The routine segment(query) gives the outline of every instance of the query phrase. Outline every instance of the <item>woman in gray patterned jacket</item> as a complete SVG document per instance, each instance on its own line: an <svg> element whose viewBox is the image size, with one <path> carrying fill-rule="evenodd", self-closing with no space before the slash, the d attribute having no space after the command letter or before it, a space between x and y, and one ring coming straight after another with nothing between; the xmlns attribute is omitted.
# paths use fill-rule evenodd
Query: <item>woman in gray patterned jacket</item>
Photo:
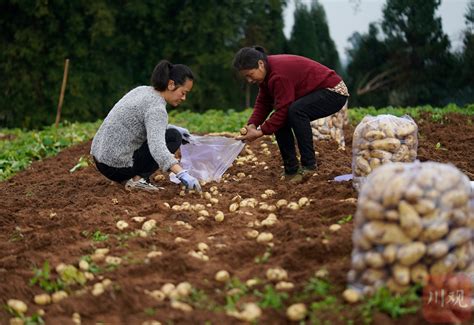
<svg viewBox="0 0 474 325"><path fill-rule="evenodd" d="M198 180L181 167L174 155L182 143L190 138L189 130L168 124L168 115L166 109L166 104L177 106L186 100L186 96L192 89L194 76L189 67L179 64L173 64L163 59L156 66L151 77L151 86L140 86L130 91L116 103L101 125L92 142L91 153L95 161L97 168L103 175L112 180L123 184L127 190L139 189L149 191L158 191L157 187L149 183L149 177L159 168L164 172L173 171L177 177L188 189L201 190Z"/></svg>

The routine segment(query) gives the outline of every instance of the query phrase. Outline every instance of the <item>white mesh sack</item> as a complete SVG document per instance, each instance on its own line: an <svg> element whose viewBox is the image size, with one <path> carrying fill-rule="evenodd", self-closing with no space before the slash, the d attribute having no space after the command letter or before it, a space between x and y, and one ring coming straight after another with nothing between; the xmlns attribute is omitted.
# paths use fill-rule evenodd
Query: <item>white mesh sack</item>
<svg viewBox="0 0 474 325"><path fill-rule="evenodd" d="M353 135L352 158L353 186L358 190L368 174L381 165L390 162L411 162L415 161L417 154L418 139L417 137L418 127L412 118L407 115L400 117L389 115L372 116L368 115L357 125Z"/></svg>
<svg viewBox="0 0 474 325"><path fill-rule="evenodd" d="M330 116L312 121L311 123L313 138L315 140L325 140L334 139L338 143L339 149L345 150L345 141L344 136L343 127L348 124L348 119L347 102L342 109L336 113Z"/></svg>
<svg viewBox="0 0 474 325"><path fill-rule="evenodd" d="M181 164L184 169L188 170L190 174L199 180L208 181L219 181L222 176L242 150L244 146L243 142L230 138L218 136L197 136L193 135L191 143L181 146Z"/></svg>
<svg viewBox="0 0 474 325"><path fill-rule="evenodd" d="M429 279L445 277L452 274L474 274L474 207L470 201L471 191L469 179L453 165L432 162L416 163L394 163L383 165L370 174L361 188L354 222L352 262L348 277L349 289L361 295L371 294L381 286L386 286L394 293L403 293L416 283L425 285Z"/></svg>

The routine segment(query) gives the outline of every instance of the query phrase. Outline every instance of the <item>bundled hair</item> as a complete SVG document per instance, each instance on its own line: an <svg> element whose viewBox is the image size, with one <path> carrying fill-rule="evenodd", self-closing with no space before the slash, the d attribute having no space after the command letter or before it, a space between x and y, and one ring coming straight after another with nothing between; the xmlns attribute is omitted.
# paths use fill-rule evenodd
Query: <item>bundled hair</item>
<svg viewBox="0 0 474 325"><path fill-rule="evenodd" d="M233 61L233 67L238 70L254 69L258 68L258 63L260 60L267 64L267 55L265 49L262 47L257 45L252 47L245 47L240 49L235 55Z"/></svg>
<svg viewBox="0 0 474 325"><path fill-rule="evenodd" d="M173 64L166 60L161 60L155 67L152 74L151 79L151 84L155 89L159 91L163 91L167 89L168 84L169 80L173 80L176 86L180 86L184 84L188 80L194 80L194 76L191 70L188 66L181 64Z"/></svg>

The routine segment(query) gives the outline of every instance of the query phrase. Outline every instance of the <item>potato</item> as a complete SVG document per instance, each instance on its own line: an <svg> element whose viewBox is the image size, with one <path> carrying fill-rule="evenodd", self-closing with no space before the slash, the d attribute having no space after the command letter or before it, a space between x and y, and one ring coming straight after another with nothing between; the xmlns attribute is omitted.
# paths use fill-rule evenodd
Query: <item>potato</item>
<svg viewBox="0 0 474 325"><path fill-rule="evenodd" d="M384 207L387 208L398 205L403 195L406 188L410 181L407 177L397 177L393 179L383 186L385 189L383 192L382 202Z"/></svg>
<svg viewBox="0 0 474 325"><path fill-rule="evenodd" d="M404 123L402 124L397 126L396 129L395 134L398 138L402 138L407 136L417 131L417 127L416 124L412 123Z"/></svg>
<svg viewBox="0 0 474 325"><path fill-rule="evenodd" d="M34 302L39 305L46 305L51 303L51 296L48 294L39 294L34 296Z"/></svg>
<svg viewBox="0 0 474 325"><path fill-rule="evenodd" d="M291 282L283 281L279 281L275 286L275 288L279 291L288 291L293 289L294 288L294 284Z"/></svg>
<svg viewBox="0 0 474 325"><path fill-rule="evenodd" d="M404 244L410 242L410 240L404 233L398 225L392 224L386 224L382 222L378 221L373 221L365 224L362 228L363 235L371 242L377 244Z"/></svg>
<svg viewBox="0 0 474 325"><path fill-rule="evenodd" d="M389 280L388 278L386 285L389 290L394 293L401 294L402 294L406 292L410 289L410 286L408 285L402 285L392 278L390 278Z"/></svg>
<svg viewBox="0 0 474 325"><path fill-rule="evenodd" d="M176 291L177 291L180 298L184 298L189 296L192 290L192 285L188 282L180 282L176 287Z"/></svg>
<svg viewBox="0 0 474 325"><path fill-rule="evenodd" d="M385 262L388 264L390 264L394 263L397 258L397 255L398 249L397 245L391 244L387 245L386 245L382 254L383 257Z"/></svg>
<svg viewBox="0 0 474 325"><path fill-rule="evenodd" d="M441 240L432 243L427 246L427 252L426 254L431 257L438 259L444 256L448 253L449 249L449 243L443 240Z"/></svg>
<svg viewBox="0 0 474 325"><path fill-rule="evenodd" d="M473 239L472 234L472 230L468 228L457 228L452 230L447 237L447 241L450 246L459 246Z"/></svg>
<svg viewBox="0 0 474 325"><path fill-rule="evenodd" d="M412 282L414 283L418 283L424 285L428 283L429 278L429 274L427 268L424 264L417 264L413 266L412 267L410 271L410 277Z"/></svg>
<svg viewBox="0 0 474 325"><path fill-rule="evenodd" d="M8 307L12 308L15 311L20 314L25 314L28 309L27 305L22 301L17 299L9 299L7 302Z"/></svg>
<svg viewBox="0 0 474 325"><path fill-rule="evenodd" d="M365 270L367 266L366 264L365 255L362 253L357 253L353 252L351 259L352 263L352 267L354 270L361 271Z"/></svg>
<svg viewBox="0 0 474 325"><path fill-rule="evenodd" d="M68 297L68 296L67 292L61 290L61 291L54 292L51 297L53 303L57 303L64 299Z"/></svg>
<svg viewBox="0 0 474 325"><path fill-rule="evenodd" d="M356 167L357 168L362 172L361 175L365 175L369 174L372 170L367 160L361 157L356 157L355 163Z"/></svg>
<svg viewBox="0 0 474 325"><path fill-rule="evenodd" d="M362 216L370 220L382 220L384 217L384 209L382 205L375 201L365 199L358 201L358 207L361 211L362 212Z"/></svg>
<svg viewBox="0 0 474 325"><path fill-rule="evenodd" d="M362 283L366 284L367 285L373 285L383 280L387 277L387 272L383 269L370 269L370 268L365 271L364 271L361 277Z"/></svg>
<svg viewBox="0 0 474 325"><path fill-rule="evenodd" d="M294 321L300 321L304 319L306 317L307 313L307 309L305 304L301 303L296 303L287 308L286 313L287 316L289 320Z"/></svg>
<svg viewBox="0 0 474 325"><path fill-rule="evenodd" d="M382 139L386 138L385 132L377 130L373 130L366 133L365 132L364 138L369 141L377 140L378 139Z"/></svg>
<svg viewBox="0 0 474 325"><path fill-rule="evenodd" d="M456 268L458 261L457 262L457 257L453 254L449 254L443 258L439 260L430 267L430 275L446 275L452 273L452 271Z"/></svg>
<svg viewBox="0 0 474 325"><path fill-rule="evenodd" d="M424 242L432 242L436 241L440 239L448 233L449 229L448 223L444 221L433 220L424 230L423 230L419 237L420 240Z"/></svg>
<svg viewBox="0 0 474 325"><path fill-rule="evenodd" d="M217 212L214 218L216 220L214 221L221 222L224 220L224 215L222 211L217 211Z"/></svg>
<svg viewBox="0 0 474 325"><path fill-rule="evenodd" d="M365 254L365 261L368 266L374 268L380 268L384 266L385 264L385 262L381 253L376 252L372 251L370 251Z"/></svg>
<svg viewBox="0 0 474 325"><path fill-rule="evenodd" d="M248 131L246 127L242 127L240 130L240 134L242 135L246 135Z"/></svg>
<svg viewBox="0 0 474 325"><path fill-rule="evenodd" d="M273 240L273 233L263 232L259 234L256 239L258 243L267 243Z"/></svg>
<svg viewBox="0 0 474 325"><path fill-rule="evenodd" d="M412 243L406 244L400 247L397 254L397 259L400 264L404 266L410 266L418 262L425 254L427 249L425 244L421 242L414 242Z"/></svg>
<svg viewBox="0 0 474 325"><path fill-rule="evenodd" d="M397 283L398 284L404 286L409 284L410 282L410 268L404 265L399 264L395 264L392 268L392 274L393 278Z"/></svg>
<svg viewBox="0 0 474 325"><path fill-rule="evenodd" d="M266 271L266 276L269 281L274 281L274 282L287 280L288 276L288 275L287 271L280 267L275 267L277 268L271 268Z"/></svg>
<svg viewBox="0 0 474 325"><path fill-rule="evenodd" d="M358 302L361 298L361 292L355 289L346 289L343 293L343 297L347 302L352 304Z"/></svg>
<svg viewBox="0 0 474 325"><path fill-rule="evenodd" d="M143 223L142 228L143 231L149 232L153 230L156 226L156 221L152 219Z"/></svg>
<svg viewBox="0 0 474 325"><path fill-rule="evenodd" d="M400 224L403 230L409 237L413 239L418 237L422 231L422 224L421 219L417 212L415 208L405 201L400 201L398 207L400 219Z"/></svg>
<svg viewBox="0 0 474 325"><path fill-rule="evenodd" d="M219 282L226 282L228 281L230 277L229 272L225 270L220 270L222 271L218 271L215 276L215 280Z"/></svg>
<svg viewBox="0 0 474 325"><path fill-rule="evenodd" d="M192 306L191 306L188 304L181 302L177 300L172 300L170 305L171 307L171 308L175 309L188 313L188 312L192 312L193 310Z"/></svg>
<svg viewBox="0 0 474 325"><path fill-rule="evenodd" d="M400 140L393 138L384 138L386 139L376 140L372 141L370 145L369 146L370 149L377 150L382 150L387 151L392 153L399 149L401 145L401 144Z"/></svg>

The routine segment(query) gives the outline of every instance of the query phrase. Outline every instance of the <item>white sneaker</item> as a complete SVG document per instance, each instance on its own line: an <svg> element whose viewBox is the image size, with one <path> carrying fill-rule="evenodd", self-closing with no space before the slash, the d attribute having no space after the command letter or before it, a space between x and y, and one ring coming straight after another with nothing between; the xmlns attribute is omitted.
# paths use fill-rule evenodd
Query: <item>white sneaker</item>
<svg viewBox="0 0 474 325"><path fill-rule="evenodd" d="M158 187L152 184L148 183L145 179L141 178L137 180L129 179L125 184L125 189L129 191L138 190L142 190L150 192L156 192L163 188L162 187Z"/></svg>

